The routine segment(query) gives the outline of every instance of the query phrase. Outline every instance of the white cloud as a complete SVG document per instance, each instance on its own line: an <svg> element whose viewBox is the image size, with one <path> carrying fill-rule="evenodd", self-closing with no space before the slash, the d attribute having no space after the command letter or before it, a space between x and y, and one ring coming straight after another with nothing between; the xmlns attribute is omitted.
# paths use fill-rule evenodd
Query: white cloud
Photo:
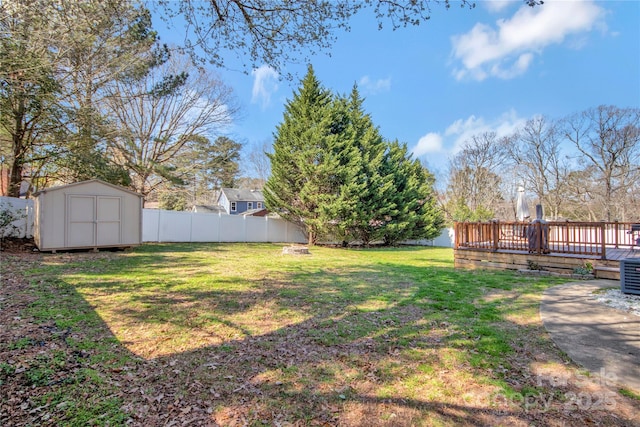
<svg viewBox="0 0 640 427"><path fill-rule="evenodd" d="M445 130L445 135L448 139L448 145L450 154L454 154L461 150L464 145L471 140L474 135L478 135L487 132L495 132L498 138L507 136L515 132L515 130L522 126L526 123L526 119L518 116L515 110L509 110L498 117L489 121L482 117L471 116L466 119L458 119Z"/></svg>
<svg viewBox="0 0 640 427"><path fill-rule="evenodd" d="M416 146L411 150L416 157L419 157L429 153L436 153L442 151L442 145L443 139L441 135L436 133L429 133L420 138Z"/></svg>
<svg viewBox="0 0 640 427"><path fill-rule="evenodd" d="M271 101L271 95L278 90L278 82L279 74L271 66L263 65L258 68L253 70L252 74L254 77L252 92L252 103L260 103L263 109L269 106Z"/></svg>
<svg viewBox="0 0 640 427"><path fill-rule="evenodd" d="M515 3L521 4L521 0L485 0L480 3L491 12L500 12L507 8Z"/></svg>
<svg viewBox="0 0 640 427"><path fill-rule="evenodd" d="M367 74L360 79L358 83L358 87L362 88L363 92L369 94L374 95L381 92L385 92L390 90L391 86L391 78L380 79L373 81Z"/></svg>
<svg viewBox="0 0 640 427"><path fill-rule="evenodd" d="M533 53L524 53L518 57L510 68L504 69L502 67L499 63L494 64L491 68L491 75L495 76L502 79L510 79L522 74L526 71L533 60Z"/></svg>
<svg viewBox="0 0 640 427"><path fill-rule="evenodd" d="M459 119L450 124L443 132L432 132L427 134L420 138L417 144L412 149L413 154L417 157L427 156L432 157L438 157L441 163L447 157L451 157L461 150L466 143L470 141L472 137L487 132L495 132L498 138L504 137L512 134L519 128L525 124L527 119L519 117L515 110L510 110L493 119L488 120L483 117L472 115L464 119Z"/></svg>
<svg viewBox="0 0 640 427"><path fill-rule="evenodd" d="M489 76L507 79L523 74L530 66L536 53L540 53L548 46L561 43L570 35L581 35L596 28L603 29L602 19L607 12L590 0L581 1L569 0L565 1L545 2L542 6L531 7L524 5L509 19L501 19L496 22L496 28L479 22L468 33L452 36L452 54L453 58L462 64L454 70L455 79L471 78L477 80L483 80Z"/></svg>

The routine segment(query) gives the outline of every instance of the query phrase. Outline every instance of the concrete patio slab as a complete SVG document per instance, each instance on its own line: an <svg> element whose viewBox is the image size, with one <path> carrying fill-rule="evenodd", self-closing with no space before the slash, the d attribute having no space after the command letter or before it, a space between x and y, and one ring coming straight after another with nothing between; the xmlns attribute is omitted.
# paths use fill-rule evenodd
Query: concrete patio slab
<svg viewBox="0 0 640 427"><path fill-rule="evenodd" d="M542 322L556 344L560 348L573 360L596 376L606 375L608 380L640 393L640 317L609 307L594 300L593 293L604 288L620 288L620 281L604 280L591 280L566 284L548 289L544 292L540 308Z"/></svg>

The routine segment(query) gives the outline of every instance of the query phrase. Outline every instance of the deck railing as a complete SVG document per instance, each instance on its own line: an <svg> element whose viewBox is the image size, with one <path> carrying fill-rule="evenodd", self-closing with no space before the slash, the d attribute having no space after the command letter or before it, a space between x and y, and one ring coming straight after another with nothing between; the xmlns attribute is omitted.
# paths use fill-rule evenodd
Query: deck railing
<svg viewBox="0 0 640 427"><path fill-rule="evenodd" d="M530 223L490 221L492 222L465 222L455 223L455 249L465 248L492 251L504 250L525 251L538 254L555 253L596 256L606 260L606 248L640 248L640 231L631 231L638 228L638 224L623 222L542 222L535 221Z"/></svg>

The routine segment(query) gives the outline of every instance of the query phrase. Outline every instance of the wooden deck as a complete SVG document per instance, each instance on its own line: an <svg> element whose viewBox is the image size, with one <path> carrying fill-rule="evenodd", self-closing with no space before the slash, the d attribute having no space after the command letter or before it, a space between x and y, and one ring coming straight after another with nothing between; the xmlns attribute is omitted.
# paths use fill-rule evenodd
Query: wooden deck
<svg viewBox="0 0 640 427"><path fill-rule="evenodd" d="M640 249L635 235L627 232L631 225L624 223L571 223L567 222L546 224L544 231L537 225L534 246L522 231L528 226L521 223L505 223L493 222L489 223L456 223L456 242L454 252L455 266L460 268L477 269L537 270L566 275L572 275L578 268L593 267L594 277L619 280L619 260L630 258L640 258Z"/></svg>
<svg viewBox="0 0 640 427"><path fill-rule="evenodd" d="M477 269L522 270L531 270L544 271L564 275L573 275L576 269L592 265L594 277L615 280L619 280L620 276L619 269L619 260L629 258L640 258L640 250L611 250L606 260L583 255L555 253L545 254L532 254L527 251L503 250L492 252L467 248L454 249L454 264L456 268Z"/></svg>
<svg viewBox="0 0 640 427"><path fill-rule="evenodd" d="M609 260L618 261L623 259L634 258L640 258L640 248L636 249L632 249L628 248L622 249L618 248L618 249L612 248L614 249L608 249L606 253L606 259Z"/></svg>

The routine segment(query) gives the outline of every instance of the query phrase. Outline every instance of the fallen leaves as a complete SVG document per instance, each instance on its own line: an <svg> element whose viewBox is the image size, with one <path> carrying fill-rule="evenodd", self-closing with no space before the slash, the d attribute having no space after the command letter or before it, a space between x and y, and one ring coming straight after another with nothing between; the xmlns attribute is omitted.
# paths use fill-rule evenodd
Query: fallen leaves
<svg viewBox="0 0 640 427"><path fill-rule="evenodd" d="M521 339L513 344L514 354L492 370L470 367L450 340L461 326L448 318L431 319L425 306L384 304L336 306L313 315L290 310L295 321L276 311L277 303L260 301L270 295L266 290L248 293L238 307L257 307L262 310L249 329L229 326L227 337L205 335L195 317L187 319L190 326L182 332L186 350L176 351L164 348L177 330L162 324L144 337L146 359L130 349L142 339L135 324L127 324L126 344L104 323L89 304L63 284L46 289L46 302L33 288L48 286L46 278L28 276L27 272L41 267L42 255L27 253L4 259L0 305L0 426L69 424L74 423L143 426L237 426L258 425L281 426L400 426L440 424L449 425L538 425L585 424L622 426L631 421L638 406L621 399L614 415L609 411L564 411L560 402L549 412L523 410L518 405L502 404L494 399L498 380L508 383L516 393L537 387L534 369L544 367L550 379L572 372L553 348L540 348L537 329L521 329ZM39 318L35 313L34 306L57 307L58 302L75 304L76 312L87 312L91 321L67 326L65 315ZM543 393L585 391L557 381L552 388L538 388ZM47 263L62 269L72 259L66 254L47 256ZM171 295L176 304L197 305L194 301ZM85 254L85 260L95 255L107 260L113 254ZM268 290L269 278L262 278L261 286ZM469 342L479 342L477 335L468 335ZM273 288L280 293L284 285L281 281ZM402 334L408 324L410 333Z"/></svg>

